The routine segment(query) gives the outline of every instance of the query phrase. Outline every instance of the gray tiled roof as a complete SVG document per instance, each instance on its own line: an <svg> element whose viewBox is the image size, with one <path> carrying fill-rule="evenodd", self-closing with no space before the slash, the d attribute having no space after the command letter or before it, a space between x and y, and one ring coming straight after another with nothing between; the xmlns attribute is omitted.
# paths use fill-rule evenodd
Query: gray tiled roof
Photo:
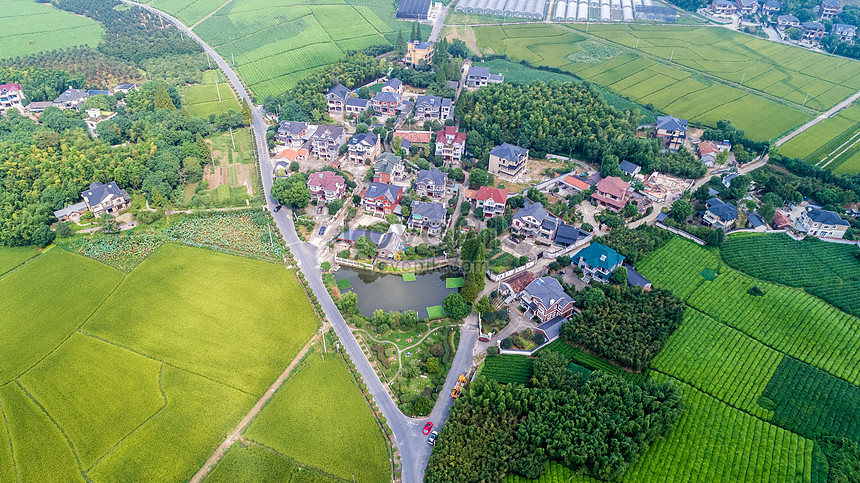
<svg viewBox="0 0 860 483"><path fill-rule="evenodd" d="M89 189L82 192L81 195L90 206L96 205L102 202L110 195L117 197L129 198L128 194L125 190L121 190L114 180L106 184L99 182L95 182L90 185Z"/></svg>
<svg viewBox="0 0 860 483"><path fill-rule="evenodd" d="M490 74L490 69L487 67L470 67L468 74L469 77L488 77Z"/></svg>
<svg viewBox="0 0 860 483"><path fill-rule="evenodd" d="M706 201L707 210L709 211L718 217L724 222L728 222L738 218L738 212L735 206L728 204L717 198L711 198Z"/></svg>
<svg viewBox="0 0 860 483"><path fill-rule="evenodd" d="M331 94L339 98L344 100L348 98L351 92L344 85L338 84L333 87L327 91L326 96Z"/></svg>
<svg viewBox="0 0 860 483"><path fill-rule="evenodd" d="M747 217L748 221L752 224L754 228L760 227L765 225L764 221L756 214L753 213L749 213Z"/></svg>
<svg viewBox="0 0 860 483"><path fill-rule="evenodd" d="M444 220L447 214L447 210L442 202L429 202L413 201L411 208L412 208L412 217L417 215L430 221L436 221L440 222Z"/></svg>
<svg viewBox="0 0 860 483"><path fill-rule="evenodd" d="M87 205L84 201L71 205L65 207L60 210L54 211L54 216L59 219L59 218L70 215L71 213L87 211Z"/></svg>
<svg viewBox="0 0 860 483"><path fill-rule="evenodd" d="M650 281L635 270L633 266L626 263L622 265L627 269L627 283L630 285L640 287L644 287L651 283Z"/></svg>
<svg viewBox="0 0 860 483"><path fill-rule="evenodd" d="M557 303L562 307L572 301L572 298L565 293L561 285L556 279L549 277L543 277L535 280L528 285L525 290L528 294L541 300L542 305L547 309Z"/></svg>
<svg viewBox="0 0 860 483"><path fill-rule="evenodd" d="M416 179L416 183L423 184L431 184L437 187L444 187L447 181L447 174L441 171L437 168L433 168L430 170L420 170Z"/></svg>
<svg viewBox="0 0 860 483"><path fill-rule="evenodd" d="M279 132L286 134L291 134L295 135L300 133L307 129L307 123L295 121L282 121L279 126Z"/></svg>
<svg viewBox="0 0 860 483"><path fill-rule="evenodd" d="M368 131L367 133L358 134L353 137L349 142L350 145L365 144L371 146L377 145L379 139L377 135Z"/></svg>
<svg viewBox="0 0 860 483"><path fill-rule="evenodd" d="M389 201L393 203L396 199L398 194L402 188L398 186L390 184L378 182L371 182L369 185L365 194L366 197L376 198L383 196Z"/></svg>
<svg viewBox="0 0 860 483"><path fill-rule="evenodd" d="M54 102L57 103L74 102L83 99L85 99L89 96L87 91L79 89L68 89L59 96Z"/></svg>
<svg viewBox="0 0 860 483"><path fill-rule="evenodd" d="M515 161L526 155L527 149L507 143L503 143L502 145L494 147L490 152L490 154L506 160Z"/></svg>
<svg viewBox="0 0 860 483"><path fill-rule="evenodd" d="M340 240L349 241L354 243L359 237L364 236L368 237L374 244L379 245L381 241L384 234L379 232L376 232L364 229L357 229L355 230L347 230L340 234L338 238Z"/></svg>
<svg viewBox="0 0 860 483"><path fill-rule="evenodd" d="M397 95L393 93L385 91L381 91L383 92L376 93L373 98L373 101L378 102L399 102Z"/></svg>
<svg viewBox="0 0 860 483"><path fill-rule="evenodd" d="M677 130L682 131L686 131L688 123L686 119L680 119L673 116L657 116L657 129L663 129L669 131L673 131Z"/></svg>
<svg viewBox="0 0 860 483"><path fill-rule="evenodd" d="M575 243L579 240L590 236L590 234L580 229L568 224L560 223L556 232L555 242L564 245L571 245Z"/></svg>
<svg viewBox="0 0 860 483"><path fill-rule="evenodd" d="M402 85L402 81L396 78L392 78L385 83L383 87L390 87L396 90L400 89Z"/></svg>
<svg viewBox="0 0 860 483"><path fill-rule="evenodd" d="M371 101L366 99L356 98L351 97L346 100L346 106L354 106L363 108L367 108L370 104Z"/></svg>
<svg viewBox="0 0 860 483"><path fill-rule="evenodd" d="M811 207L807 207L807 215L813 222L831 225L842 225L846 226L850 224L847 221L840 218L838 214L832 211L818 209Z"/></svg>
<svg viewBox="0 0 860 483"><path fill-rule="evenodd" d="M641 169L641 167L627 160L624 160L619 164L621 171L629 175L633 175L636 171Z"/></svg>
<svg viewBox="0 0 860 483"><path fill-rule="evenodd" d="M527 200L524 207L519 209L514 216L514 219L523 218L531 216L538 220L541 224L548 215L547 211L544 209L542 204L538 202L531 202Z"/></svg>

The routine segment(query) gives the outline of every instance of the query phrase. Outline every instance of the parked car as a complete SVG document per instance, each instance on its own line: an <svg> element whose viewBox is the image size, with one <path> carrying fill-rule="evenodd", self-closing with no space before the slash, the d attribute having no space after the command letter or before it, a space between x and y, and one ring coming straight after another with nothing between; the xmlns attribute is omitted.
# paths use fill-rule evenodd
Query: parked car
<svg viewBox="0 0 860 483"><path fill-rule="evenodd" d="M281 205L277 205L274 209L273 212L277 213L282 207Z"/></svg>
<svg viewBox="0 0 860 483"><path fill-rule="evenodd" d="M317 214L321 214L323 210L323 206L321 205L319 206L318 206L317 210Z"/></svg>
<svg viewBox="0 0 860 483"><path fill-rule="evenodd" d="M425 435L429 434L432 429L433 425L433 423L431 422L427 422L423 429L423 434Z"/></svg>
<svg viewBox="0 0 860 483"><path fill-rule="evenodd" d="M427 440L427 443L431 446L435 446L436 439L438 438L438 432L436 431L432 431L429 436Z"/></svg>
<svg viewBox="0 0 860 483"><path fill-rule="evenodd" d="M326 227L325 225L321 227L319 231L319 235L323 235L325 233Z"/></svg>

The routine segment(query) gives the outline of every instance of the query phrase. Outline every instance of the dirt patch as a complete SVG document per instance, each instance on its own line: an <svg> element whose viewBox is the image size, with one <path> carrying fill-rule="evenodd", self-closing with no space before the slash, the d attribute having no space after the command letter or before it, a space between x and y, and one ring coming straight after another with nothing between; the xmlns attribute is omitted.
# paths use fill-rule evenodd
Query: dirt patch
<svg viewBox="0 0 860 483"><path fill-rule="evenodd" d="M480 51L477 44L476 35L472 27L464 26L450 26L446 28L443 36L448 38L451 41L458 39L466 43L467 47L473 52L480 53Z"/></svg>
<svg viewBox="0 0 860 483"><path fill-rule="evenodd" d="M252 166L244 164L234 164L226 166L216 166L206 165L204 171L204 179L209 182L209 188L212 189L224 184L231 186L248 186L250 190L251 182Z"/></svg>

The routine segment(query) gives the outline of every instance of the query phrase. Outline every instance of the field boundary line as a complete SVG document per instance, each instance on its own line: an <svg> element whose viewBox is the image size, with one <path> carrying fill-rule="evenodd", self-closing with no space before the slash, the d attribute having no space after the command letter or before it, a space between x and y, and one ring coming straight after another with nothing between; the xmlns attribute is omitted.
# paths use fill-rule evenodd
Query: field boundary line
<svg viewBox="0 0 860 483"><path fill-rule="evenodd" d="M51 247L24 261L13 267L2 274L0 274L0 280L4 279L4 278L26 265L40 257L52 249L56 247L56 245L52 245Z"/></svg>
<svg viewBox="0 0 860 483"><path fill-rule="evenodd" d="M162 361L159 371L159 389L164 401L164 404L138 425L127 434L121 438L94 462L90 467L86 469L86 475L90 472L118 447L121 444L139 429L163 411L168 405L168 400L163 385L163 369L165 365Z"/></svg>
<svg viewBox="0 0 860 483"><path fill-rule="evenodd" d="M81 475L86 481L87 479L86 474L74 445L65 431L51 415L43 405L22 385L20 381L16 379L15 382L17 385L32 402L38 406L40 410L44 413L64 437L72 452L79 469Z"/></svg>
<svg viewBox="0 0 860 483"><path fill-rule="evenodd" d="M231 446L241 437L241 434L256 417L287 380L297 365L303 361L306 355L315 342L321 332L317 332L306 344L284 370L276 379L234 429L227 437L216 449L194 476L190 480L191 483L200 483L207 476L220 460Z"/></svg>
<svg viewBox="0 0 860 483"><path fill-rule="evenodd" d="M206 20L207 20L213 16L219 11L234 0L226 0L222 5L217 8L212 12L205 16L189 27L190 30L192 30L197 26Z"/></svg>
<svg viewBox="0 0 860 483"><path fill-rule="evenodd" d="M92 338L115 346L141 356L171 367L194 375L229 388L250 396L255 396L257 395L242 389L231 385L213 378L185 368L171 362L159 359L124 345L94 334L78 329L76 332Z"/></svg>
<svg viewBox="0 0 860 483"><path fill-rule="evenodd" d="M305 464L296 459L286 455L279 451L269 446L252 439L247 438L242 435L240 435L236 441L242 444L258 446L272 452L278 456L293 463L295 466L294 472L298 469L309 469L318 472L335 481L346 481L341 478L327 472L319 468Z"/></svg>
<svg viewBox="0 0 860 483"><path fill-rule="evenodd" d="M835 149L821 160L815 164L816 166L820 163L830 158L828 161L820 166L821 168L825 168L829 165L834 161L838 159L850 150L860 143L860 139L854 139L860 137L860 131L856 133L844 143ZM838 153L835 152L843 148L847 143L851 143L848 147Z"/></svg>
<svg viewBox="0 0 860 483"><path fill-rule="evenodd" d="M313 12L308 9L308 13L299 17L295 19L284 22L271 26L262 28L259 30L248 33L244 36L235 38L221 44L209 44L217 51L217 47L222 47L226 45L231 45L238 41L244 40L257 34L283 26L287 23L302 19L309 16L313 16ZM308 5L301 5L306 7Z"/></svg>
<svg viewBox="0 0 860 483"><path fill-rule="evenodd" d="M9 432L8 422L2 402L0 399L0 412L3 416L4 427L6 432L10 449L10 454L12 458L13 465L15 472L16 481L20 481L20 476L18 470L13 443L10 430Z"/></svg>

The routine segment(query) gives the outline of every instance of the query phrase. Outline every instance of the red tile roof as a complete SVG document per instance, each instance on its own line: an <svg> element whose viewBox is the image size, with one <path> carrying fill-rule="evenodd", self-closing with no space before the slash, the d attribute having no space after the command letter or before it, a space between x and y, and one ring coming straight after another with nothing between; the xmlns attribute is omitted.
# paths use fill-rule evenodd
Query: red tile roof
<svg viewBox="0 0 860 483"><path fill-rule="evenodd" d="M565 179L564 182L574 187L584 191L589 189L590 185L586 181L581 178L577 176L568 175Z"/></svg>
<svg viewBox="0 0 860 483"><path fill-rule="evenodd" d="M597 191L615 196L619 198L624 198L626 192L631 185L618 177L610 176L601 180L597 185Z"/></svg>
<svg viewBox="0 0 860 483"><path fill-rule="evenodd" d="M519 293L523 291L528 285L536 279L536 275L532 272L527 270L515 275L504 282L511 287L511 290L515 293Z"/></svg>
<svg viewBox="0 0 860 483"><path fill-rule="evenodd" d="M345 181L343 177L331 171L321 171L323 172L311 174L307 183L309 187L316 186L321 188L326 191L334 191L338 189L337 184L344 185Z"/></svg>
<svg viewBox="0 0 860 483"><path fill-rule="evenodd" d="M431 133L430 131L395 131L394 136L410 141L410 143L430 143Z"/></svg>
<svg viewBox="0 0 860 483"><path fill-rule="evenodd" d="M786 227L790 227L792 225L790 220L785 214L778 210L774 214L773 222L773 226L777 229L781 229Z"/></svg>
<svg viewBox="0 0 860 483"><path fill-rule="evenodd" d="M715 144L709 141L704 141L698 144L698 148L700 155L703 155L711 153L716 153L719 151Z"/></svg>
<svg viewBox="0 0 860 483"><path fill-rule="evenodd" d="M0 91L20 91L23 89L22 88L21 84L15 83L11 83L9 84L4 84L0 85Z"/></svg>
<svg viewBox="0 0 860 483"><path fill-rule="evenodd" d="M481 202L485 202L491 198L496 204L505 204L508 196L508 191L505 189L501 189L484 186L482 186L475 195L475 199Z"/></svg>
<svg viewBox="0 0 860 483"><path fill-rule="evenodd" d="M457 131L457 128L453 126L447 126L442 130L436 132L436 138L437 142L445 142L447 136L453 136L452 144L464 144L466 139L466 133Z"/></svg>
<svg viewBox="0 0 860 483"><path fill-rule="evenodd" d="M290 148L285 150L278 154L277 159L287 159L291 161L295 161L299 158L306 157L309 152L305 149L294 149Z"/></svg>

